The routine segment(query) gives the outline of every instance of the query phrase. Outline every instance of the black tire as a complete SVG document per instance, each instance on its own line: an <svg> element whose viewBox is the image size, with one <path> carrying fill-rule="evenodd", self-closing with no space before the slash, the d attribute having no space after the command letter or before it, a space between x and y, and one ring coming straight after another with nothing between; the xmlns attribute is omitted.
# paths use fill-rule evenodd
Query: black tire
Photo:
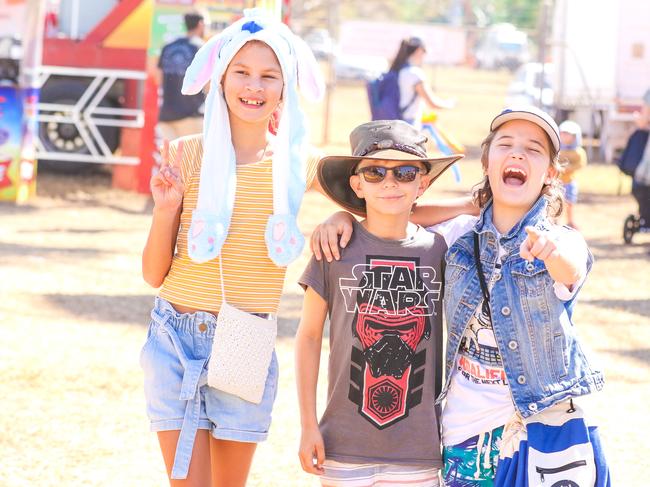
<svg viewBox="0 0 650 487"><path fill-rule="evenodd" d="M623 237L625 244L631 244L633 235L638 231L638 225L639 223L635 215L628 215L624 222Z"/></svg>
<svg viewBox="0 0 650 487"><path fill-rule="evenodd" d="M52 151L75 154L90 154L89 150L74 124L51 122L39 122L39 137L47 151ZM89 83L81 80L61 79L51 79L45 84L40 93L40 101L46 103L55 103L70 104L76 102L87 88ZM90 170L98 165L94 163L86 163L51 160L44 157L39 157L39 164L41 168L50 169L57 172L73 173ZM120 139L120 127L103 126L98 129L112 153L119 147ZM101 106L118 107L118 103L105 100L100 103Z"/></svg>

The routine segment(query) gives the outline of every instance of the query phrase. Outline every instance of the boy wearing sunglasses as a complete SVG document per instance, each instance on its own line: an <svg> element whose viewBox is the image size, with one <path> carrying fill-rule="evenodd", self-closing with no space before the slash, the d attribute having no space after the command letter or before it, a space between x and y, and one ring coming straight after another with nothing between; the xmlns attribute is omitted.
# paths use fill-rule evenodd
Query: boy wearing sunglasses
<svg viewBox="0 0 650 487"><path fill-rule="evenodd" d="M318 177L324 192L342 207L365 219L353 222L352 237L339 259L329 262L312 257L299 282L305 289L302 317L296 339L296 370L302 432L299 453L301 465L306 472L319 475L324 486L373 485L387 480L398 485L438 486L441 464L438 417L433 401L441 389L443 260L447 245L443 236L408 222L415 201L460 155L441 158L428 158L425 149L426 137L404 121L375 121L358 126L350 135L353 156L326 157L319 162ZM327 404L319 424L316 409L316 392L324 323L330 317ZM459 216L456 233L462 234L472 222Z"/></svg>

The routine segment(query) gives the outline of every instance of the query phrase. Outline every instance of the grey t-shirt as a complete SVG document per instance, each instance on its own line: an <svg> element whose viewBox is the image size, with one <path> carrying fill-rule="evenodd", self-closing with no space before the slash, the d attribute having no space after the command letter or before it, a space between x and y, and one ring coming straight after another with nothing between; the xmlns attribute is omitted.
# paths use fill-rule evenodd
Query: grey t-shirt
<svg viewBox="0 0 650 487"><path fill-rule="evenodd" d="M443 288L445 241L440 235L418 227L405 239L397 241L377 238L355 221L352 239L341 254L341 260L331 262L311 260L299 281L305 287L311 287L328 302L330 325L330 345L327 405L320 422L320 430L324 438L326 458L347 463L382 463L441 467L438 415L434 402L442 382L442 312L441 305Z"/></svg>

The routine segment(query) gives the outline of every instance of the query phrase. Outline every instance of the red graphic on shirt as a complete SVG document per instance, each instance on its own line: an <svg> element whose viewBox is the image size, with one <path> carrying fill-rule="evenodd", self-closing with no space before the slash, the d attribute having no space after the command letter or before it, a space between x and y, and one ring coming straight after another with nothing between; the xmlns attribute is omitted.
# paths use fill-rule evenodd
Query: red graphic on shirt
<svg viewBox="0 0 650 487"><path fill-rule="evenodd" d="M349 398L358 405L360 414L378 428L383 429L408 416L409 409L420 404L424 374L413 374L414 369L424 366L426 359L426 349L416 355L416 350L422 339L429 339L431 331L428 309L425 298L417 301L422 304L414 306L412 297L404 298L404 286L390 288L388 277L384 280L367 276L359 284L360 291L366 291L370 288L386 294L384 300L379 300L371 293L358 291L356 311L353 321L353 333L361 342L361 349L353 348L351 375L352 383ZM381 258L369 260L368 272L386 276L391 274L390 269L398 266L412 275L410 280L424 297L430 290L418 279L416 262ZM419 388L418 394L412 392ZM415 289L405 289L411 292Z"/></svg>

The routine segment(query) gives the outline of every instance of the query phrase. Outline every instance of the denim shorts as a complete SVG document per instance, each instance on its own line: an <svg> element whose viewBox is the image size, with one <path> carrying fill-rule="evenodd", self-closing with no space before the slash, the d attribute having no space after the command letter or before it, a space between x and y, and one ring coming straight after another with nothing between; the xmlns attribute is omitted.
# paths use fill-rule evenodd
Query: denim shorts
<svg viewBox="0 0 650 487"><path fill-rule="evenodd" d="M147 340L141 351L140 363L144 373L144 386L147 412L152 431L181 430L174 467L186 471L182 464L188 465L197 429L209 429L214 438L243 442L258 442L266 440L271 421L271 411L277 394L278 378L278 364L275 352L272 357L262 402L256 405L238 397L207 386L207 363L210 355L216 322L215 315L205 312L180 314L164 299L157 297L152 311Z"/></svg>
<svg viewBox="0 0 650 487"><path fill-rule="evenodd" d="M573 204L577 204L578 198L578 186L575 180L564 184L565 195L565 199L567 203Z"/></svg>

